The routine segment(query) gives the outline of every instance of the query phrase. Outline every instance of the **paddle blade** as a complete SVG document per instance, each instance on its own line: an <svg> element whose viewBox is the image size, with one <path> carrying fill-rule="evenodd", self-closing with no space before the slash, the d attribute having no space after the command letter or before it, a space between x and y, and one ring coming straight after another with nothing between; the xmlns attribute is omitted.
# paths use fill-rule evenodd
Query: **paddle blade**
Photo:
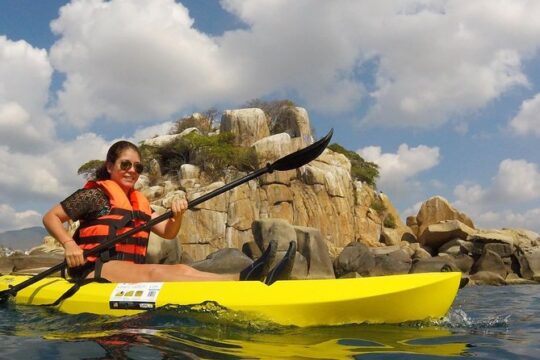
<svg viewBox="0 0 540 360"><path fill-rule="evenodd" d="M332 137L333 133L333 128L325 136L316 142L306 147L288 155L278 160L270 165L272 172L273 170L282 171L289 170L297 168L304 165L317 158L324 150L328 145Z"/></svg>

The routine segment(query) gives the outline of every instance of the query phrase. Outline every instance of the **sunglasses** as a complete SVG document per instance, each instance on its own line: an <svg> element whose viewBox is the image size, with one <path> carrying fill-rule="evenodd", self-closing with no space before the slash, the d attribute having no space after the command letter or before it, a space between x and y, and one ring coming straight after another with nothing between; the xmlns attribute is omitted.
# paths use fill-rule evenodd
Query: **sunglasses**
<svg viewBox="0 0 540 360"><path fill-rule="evenodd" d="M122 160L120 163L120 169L124 171L128 171L129 170L133 167L135 171L139 174L140 174L143 172L144 168L143 164L139 162L133 163L129 160Z"/></svg>

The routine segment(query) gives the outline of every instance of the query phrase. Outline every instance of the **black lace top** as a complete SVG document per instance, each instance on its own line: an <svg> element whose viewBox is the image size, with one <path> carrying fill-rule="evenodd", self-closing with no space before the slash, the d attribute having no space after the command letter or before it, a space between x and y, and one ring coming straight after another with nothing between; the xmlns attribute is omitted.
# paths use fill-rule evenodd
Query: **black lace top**
<svg viewBox="0 0 540 360"><path fill-rule="evenodd" d="M93 188L89 189L79 189L60 203L65 212L73 221L94 219L101 216L108 214L110 210L110 203L107 195L101 188Z"/></svg>

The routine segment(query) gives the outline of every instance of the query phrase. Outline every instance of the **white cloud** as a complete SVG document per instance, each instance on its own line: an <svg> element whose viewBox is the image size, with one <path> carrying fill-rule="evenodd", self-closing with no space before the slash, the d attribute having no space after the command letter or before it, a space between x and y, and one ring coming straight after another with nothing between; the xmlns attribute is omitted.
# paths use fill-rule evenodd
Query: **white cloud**
<svg viewBox="0 0 540 360"><path fill-rule="evenodd" d="M13 149L30 153L41 151L50 144L49 140L54 134L54 128L53 123L46 113L46 106L48 99L48 90L51 82L52 68L49 63L46 51L41 49L36 49L24 41L13 42L4 36L0 36L0 92L0 143Z"/></svg>
<svg viewBox="0 0 540 360"><path fill-rule="evenodd" d="M224 7L239 16L244 22L251 25L250 29L232 32L224 37L223 50L242 55L241 67L246 71L246 80L260 76L274 85L294 89L307 100L309 108L318 108L318 103L331 110L347 110L363 101L365 80L355 76L362 65L371 61L377 64L374 90L371 95L375 103L364 121L402 126L414 125L423 127L440 125L452 116L480 108L512 87L527 85L527 80L521 69L522 59L532 57L539 43L540 26L536 19L540 11L540 3L520 1L498 1L452 2L430 1L415 2L345 1L259 1L255 4L240 0L227 0ZM334 91L341 88L346 94ZM333 101L335 108L329 106Z"/></svg>
<svg viewBox="0 0 540 360"><path fill-rule="evenodd" d="M13 208L9 205L0 203L0 232L6 230L19 229L28 227L37 226L41 225L41 214L35 211L30 210L18 212Z"/></svg>
<svg viewBox="0 0 540 360"><path fill-rule="evenodd" d="M540 221L537 217L540 212L540 208L527 209L525 205L533 203L540 198L540 172L536 164L521 160L504 159L499 165L497 174L492 178L492 182L486 187L472 183L464 183L457 186L454 190L454 195L456 196L455 207L467 213L480 225L486 227L519 227L540 229ZM524 209L520 212L516 209L520 207Z"/></svg>
<svg viewBox="0 0 540 360"><path fill-rule="evenodd" d="M530 229L537 232L540 232L540 208L532 208L522 212L518 212L510 210L490 211L478 214L476 218L474 218L476 226L484 228L515 228Z"/></svg>
<svg viewBox="0 0 540 360"><path fill-rule="evenodd" d="M80 127L85 127L94 119L101 117L122 121L139 121L166 117L184 107L199 105L210 99L218 100L217 92L222 97L229 84L227 69L221 66L218 60L217 47L212 39L192 28L193 22L185 8L172 0L134 1L74 1L61 9L60 17L51 23L52 30L61 37L51 49L51 60L56 69L66 74L66 80L58 94L58 111L70 122Z"/></svg>
<svg viewBox="0 0 540 360"><path fill-rule="evenodd" d="M521 1L442 2L438 1L406 2L297 0L293 2L262 0L255 2L232 0L221 1L222 6L247 24L249 28L229 31L218 37L211 37L193 28L193 22L184 6L171 0L74 1L63 7L59 18L52 22L52 29L61 37L50 51L54 67L67 75L58 97L58 108L68 121L82 127L101 117L125 122L167 117L191 106L206 106L218 103L239 102L271 94L297 94L309 109L330 112L349 111L364 103L369 95L374 103L365 117L364 122L423 127L440 125L453 116L481 108L512 87L529 85L522 71L522 61L533 56L540 42L540 3ZM360 74L364 65L376 64L374 83Z"/></svg>
<svg viewBox="0 0 540 360"><path fill-rule="evenodd" d="M0 196L0 204L17 204L17 208L25 208L32 213L42 213L49 208L83 185L84 181L81 176L77 175L77 169L88 160L97 159L104 159L110 143L97 135L91 134L84 134L71 141L63 142L57 141L55 145L40 155L36 155L14 152L5 146L0 146ZM6 230L12 229L11 225Z"/></svg>
<svg viewBox="0 0 540 360"><path fill-rule="evenodd" d="M153 138L157 135L164 135L168 134L172 127L174 122L164 122L162 123L142 128L138 128L134 133L130 140L136 144L141 141L147 139Z"/></svg>
<svg viewBox="0 0 540 360"><path fill-rule="evenodd" d="M519 112L510 122L510 126L514 132L520 135L533 135L540 136L540 94L538 94L531 99L524 101L521 105Z"/></svg>
<svg viewBox="0 0 540 360"><path fill-rule="evenodd" d="M405 196L410 196L412 192L420 191L421 184L416 180L416 176L420 173L429 169L437 165L440 161L439 148L422 145L410 148L407 144L401 144L396 153L382 153L381 147L375 146L370 146L356 151L366 160L376 163L379 167L379 171L380 177L377 183L378 188L383 190L390 195L393 201L398 201Z"/></svg>

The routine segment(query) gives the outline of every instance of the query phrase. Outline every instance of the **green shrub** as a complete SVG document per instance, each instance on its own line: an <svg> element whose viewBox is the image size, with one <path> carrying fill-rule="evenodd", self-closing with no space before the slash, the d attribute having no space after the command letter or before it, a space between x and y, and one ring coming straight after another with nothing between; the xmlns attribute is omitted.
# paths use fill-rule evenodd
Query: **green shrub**
<svg viewBox="0 0 540 360"><path fill-rule="evenodd" d="M351 164L351 175L354 180L359 180L368 184L376 188L376 180L379 175L378 165L374 163L364 160L358 153L346 149L337 143L334 143L328 146L328 148L336 152L340 153L344 155L350 160Z"/></svg>
<svg viewBox="0 0 540 360"><path fill-rule="evenodd" d="M87 180L95 180L96 176L96 170L101 167L104 163L104 161L102 160L91 160L80 166L77 172L78 175L83 175L83 177Z"/></svg>
<svg viewBox="0 0 540 360"><path fill-rule="evenodd" d="M377 212L377 214L382 215L387 209L383 202L383 201L378 198L374 199L373 199L369 207Z"/></svg>
<svg viewBox="0 0 540 360"><path fill-rule="evenodd" d="M258 108L264 111L267 116L270 120L275 119L279 113L280 109L284 106L289 106L293 107L297 105L293 101L285 99L286 100L280 100L266 101L259 99L252 99L244 104L243 107L250 108Z"/></svg>
<svg viewBox="0 0 540 360"><path fill-rule="evenodd" d="M172 134L178 134L187 129L194 127L201 131L204 134L208 134L212 130L212 126L215 118L218 112L216 108L211 108L202 113L194 114L190 116L181 118L175 121L169 133Z"/></svg>
<svg viewBox="0 0 540 360"><path fill-rule="evenodd" d="M387 214L383 222L384 227L395 229L397 226L396 221L393 215L391 214Z"/></svg>
<svg viewBox="0 0 540 360"><path fill-rule="evenodd" d="M230 166L242 171L249 171L255 169L257 164L254 149L237 146L233 145L234 135L228 132L224 132L214 136L209 136L193 133L173 141L157 149L163 174L166 174L174 171L178 171L181 165L186 163L197 165L211 177L216 179L224 175L225 170Z"/></svg>

